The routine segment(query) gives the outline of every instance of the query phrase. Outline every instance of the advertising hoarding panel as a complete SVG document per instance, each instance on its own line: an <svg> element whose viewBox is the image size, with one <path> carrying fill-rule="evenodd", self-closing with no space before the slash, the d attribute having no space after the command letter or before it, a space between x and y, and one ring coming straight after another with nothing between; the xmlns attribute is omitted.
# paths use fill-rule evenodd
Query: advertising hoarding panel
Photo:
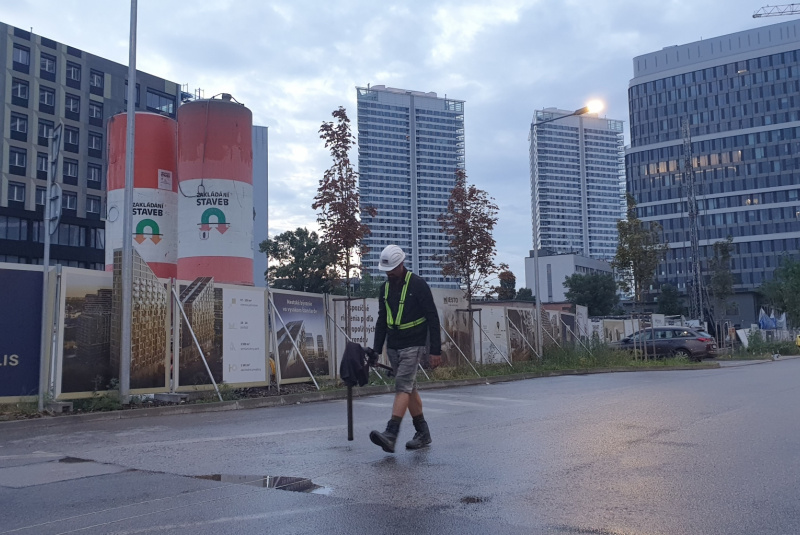
<svg viewBox="0 0 800 535"><path fill-rule="evenodd" d="M0 397L34 396L38 395L40 358L42 305L42 272L38 271L0 268Z"/></svg>

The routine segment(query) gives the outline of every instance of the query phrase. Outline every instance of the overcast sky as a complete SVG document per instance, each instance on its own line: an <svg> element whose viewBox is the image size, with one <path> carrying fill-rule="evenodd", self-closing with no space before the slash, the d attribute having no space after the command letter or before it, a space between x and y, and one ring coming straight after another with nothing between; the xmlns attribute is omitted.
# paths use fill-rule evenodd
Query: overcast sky
<svg viewBox="0 0 800 535"><path fill-rule="evenodd" d="M472 0L450 1L299 0L281 1L255 0L139 0L137 68L148 73L203 90L206 98L226 91L252 110L255 124L269 127L270 236L302 225L316 230L316 213L310 208L319 180L331 161L318 136L319 125L340 105L347 108L355 131L356 117L355 88L369 83L435 93L465 100L466 166L469 179L496 199L500 209L496 232L498 262L507 262L517 277L517 287L525 287L524 260L532 246L528 135L533 110L548 107L575 110L594 97L606 101L605 117L624 120L628 130L627 92L633 57L667 47L787 20L787 17L752 19L752 13L764 5L763 0ZM2 0L1 21L127 65L130 4L124 0Z"/></svg>

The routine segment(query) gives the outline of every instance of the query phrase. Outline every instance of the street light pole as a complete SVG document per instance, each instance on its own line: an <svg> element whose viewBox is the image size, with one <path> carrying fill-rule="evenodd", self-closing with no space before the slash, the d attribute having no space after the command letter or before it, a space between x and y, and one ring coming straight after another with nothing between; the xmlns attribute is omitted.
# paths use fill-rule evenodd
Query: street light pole
<svg viewBox="0 0 800 535"><path fill-rule="evenodd" d="M536 344L538 356L542 358L542 320L541 316L542 302L540 291L539 256L540 238L538 199L539 182L538 177L538 127L544 124L560 120L569 117L582 115L588 113L596 113L602 110L603 104L598 101L593 101L571 113L538 121L535 116L531 126L531 136L533 144L533 167L534 179L532 185L533 200L532 204L533 234L534 286L536 309L537 329Z"/></svg>
<svg viewBox="0 0 800 535"><path fill-rule="evenodd" d="M137 0L131 0L130 28L127 103L126 160L123 217L123 239L121 261L121 282L122 290L121 307L119 391L120 399L123 404L129 403L130 395L130 378L132 350L132 302L133 256L132 234L133 226L134 160L136 85L136 43L137 21Z"/></svg>

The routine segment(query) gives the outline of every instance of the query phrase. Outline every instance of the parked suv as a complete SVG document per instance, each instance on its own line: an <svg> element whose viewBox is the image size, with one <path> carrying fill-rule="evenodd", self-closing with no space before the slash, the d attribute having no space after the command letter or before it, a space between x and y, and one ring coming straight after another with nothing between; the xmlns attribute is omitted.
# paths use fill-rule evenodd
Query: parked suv
<svg viewBox="0 0 800 535"><path fill-rule="evenodd" d="M623 350L644 350L644 344L646 344L648 354L659 356L683 356L691 360L699 361L705 358L713 358L717 356L717 346L715 340L709 333L690 327L657 327L645 329L617 342L611 343L611 347Z"/></svg>

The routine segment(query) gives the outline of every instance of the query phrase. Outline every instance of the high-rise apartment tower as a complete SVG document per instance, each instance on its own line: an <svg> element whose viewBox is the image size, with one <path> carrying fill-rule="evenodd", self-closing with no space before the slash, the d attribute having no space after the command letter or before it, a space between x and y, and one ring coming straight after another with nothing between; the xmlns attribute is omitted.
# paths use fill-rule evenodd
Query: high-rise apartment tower
<svg viewBox="0 0 800 535"><path fill-rule="evenodd" d="M458 288L458 280L443 277L435 256L445 254L449 246L447 236L442 232L437 217L446 210L450 193L455 183L455 170L464 168L464 101L437 97L436 92L424 93L380 86L357 87L358 117L359 185L363 220L372 230L366 242L370 249L361 262L372 276L380 276L378 265L380 252L386 245L396 244L406 252L406 267L425 278L432 287ZM369 205L378 211L372 218L363 211Z"/></svg>
<svg viewBox="0 0 800 535"><path fill-rule="evenodd" d="M623 121L597 117L597 114L570 116L573 112L551 108L535 111L529 136L532 216L538 219L539 233L536 235L536 221L533 221L534 248L557 253L574 253L595 259L610 260L615 256L617 245L617 222L622 216L621 204L624 176L624 154Z"/></svg>

